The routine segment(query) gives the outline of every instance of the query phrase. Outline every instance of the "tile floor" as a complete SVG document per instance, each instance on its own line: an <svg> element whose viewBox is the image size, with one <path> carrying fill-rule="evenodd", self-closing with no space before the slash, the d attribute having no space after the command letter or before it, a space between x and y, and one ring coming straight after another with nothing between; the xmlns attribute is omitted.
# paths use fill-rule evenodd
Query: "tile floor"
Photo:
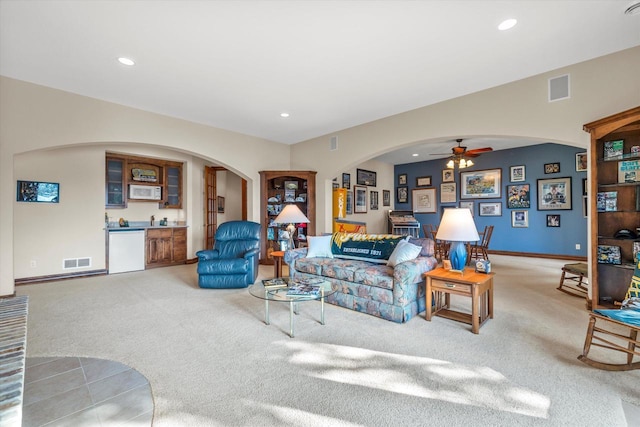
<svg viewBox="0 0 640 427"><path fill-rule="evenodd" d="M51 358L26 358L22 427L53 426L94 427L99 426L151 426L154 407L150 385L145 377L135 370L120 363L102 359L73 357Z"/></svg>

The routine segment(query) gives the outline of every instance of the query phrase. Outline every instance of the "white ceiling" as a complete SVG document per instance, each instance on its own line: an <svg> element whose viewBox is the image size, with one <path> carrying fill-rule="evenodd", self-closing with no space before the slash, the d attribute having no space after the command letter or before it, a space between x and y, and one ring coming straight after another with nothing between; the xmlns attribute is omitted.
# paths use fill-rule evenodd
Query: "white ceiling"
<svg viewBox="0 0 640 427"><path fill-rule="evenodd" d="M520 79L599 56L640 45L640 14L630 16L622 13L633 1L618 0L598 1L262 1L238 1L0 0L0 75L280 142L292 144L367 122ZM518 26L502 33L495 28L504 18L518 18ZM122 55L137 61L130 69L115 61ZM487 145L487 141L477 141L468 148ZM286 119L280 117L281 112L291 113Z"/></svg>

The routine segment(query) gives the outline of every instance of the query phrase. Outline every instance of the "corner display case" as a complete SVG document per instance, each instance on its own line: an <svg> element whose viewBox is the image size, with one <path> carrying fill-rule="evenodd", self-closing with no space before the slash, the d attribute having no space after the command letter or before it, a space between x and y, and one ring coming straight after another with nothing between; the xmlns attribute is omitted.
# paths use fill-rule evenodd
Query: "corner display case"
<svg viewBox="0 0 640 427"><path fill-rule="evenodd" d="M588 187L590 192L590 203L591 257L592 263L589 279L592 287L591 302L592 308L612 307L623 300L632 275L634 266L633 259L640 247L640 171L640 106L630 110L584 125L584 130L591 134L591 181Z"/></svg>
<svg viewBox="0 0 640 427"><path fill-rule="evenodd" d="M299 225L295 234L294 244L298 247L305 242L307 235L315 235L316 226L315 215L315 180L317 171L260 171L261 183L261 264L274 264L271 254L274 251L286 250L287 239L282 235L288 224L275 224L274 220L287 204L296 204L307 217L310 222L304 225Z"/></svg>

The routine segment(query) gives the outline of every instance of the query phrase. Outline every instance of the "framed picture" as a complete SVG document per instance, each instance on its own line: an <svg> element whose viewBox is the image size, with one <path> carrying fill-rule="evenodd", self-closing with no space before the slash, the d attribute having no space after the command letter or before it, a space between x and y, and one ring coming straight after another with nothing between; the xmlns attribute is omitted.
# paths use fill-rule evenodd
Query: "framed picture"
<svg viewBox="0 0 640 427"><path fill-rule="evenodd" d="M547 226L548 227L560 227L560 215L558 214L550 214L546 216Z"/></svg>
<svg viewBox="0 0 640 427"><path fill-rule="evenodd" d="M407 174L401 174L399 175L398 176L398 185L407 185Z"/></svg>
<svg viewBox="0 0 640 427"><path fill-rule="evenodd" d="M59 194L60 184L58 183L33 181L27 181L17 180L17 186L16 201L21 202L55 203L59 203Z"/></svg>
<svg viewBox="0 0 640 427"><path fill-rule="evenodd" d="M431 185L432 179L431 181L431 176L426 176L424 177L418 177L416 180L416 186L419 187L431 186L432 184Z"/></svg>
<svg viewBox="0 0 640 427"><path fill-rule="evenodd" d="M517 228L528 228L528 211L524 210L515 210L511 212L511 217L512 227Z"/></svg>
<svg viewBox="0 0 640 427"><path fill-rule="evenodd" d="M523 165L519 165L517 166L511 166L510 169L510 181L513 182L518 182L525 181L525 166Z"/></svg>
<svg viewBox="0 0 640 427"><path fill-rule="evenodd" d="M461 182L461 199L476 198L501 198L501 169L491 169L487 170L464 172L460 172Z"/></svg>
<svg viewBox="0 0 640 427"><path fill-rule="evenodd" d="M340 184L336 181L333 181L332 184L332 188L334 189L338 189L340 188Z"/></svg>
<svg viewBox="0 0 640 427"><path fill-rule="evenodd" d="M371 191L370 194L370 209L373 210L378 210L378 191Z"/></svg>
<svg viewBox="0 0 640 427"><path fill-rule="evenodd" d="M225 198L221 196L217 196L217 212L220 213L224 213L225 211Z"/></svg>
<svg viewBox="0 0 640 427"><path fill-rule="evenodd" d="M343 173L342 176L342 188L349 189L350 189L351 185L350 178L350 174L348 173Z"/></svg>
<svg viewBox="0 0 640 427"><path fill-rule="evenodd" d="M459 207L462 208L466 208L470 210L472 216L474 216L474 202L472 201L460 201Z"/></svg>
<svg viewBox="0 0 640 427"><path fill-rule="evenodd" d="M559 173L560 171L560 163L555 162L557 163L550 163L544 164L544 173L546 174Z"/></svg>
<svg viewBox="0 0 640 427"><path fill-rule="evenodd" d="M597 263L606 264L612 264L621 265L621 255L620 246L604 245L598 245L597 250Z"/></svg>
<svg viewBox="0 0 640 427"><path fill-rule="evenodd" d="M377 173L375 172L361 169L357 169L357 184L367 186L377 186Z"/></svg>
<svg viewBox="0 0 640 427"><path fill-rule="evenodd" d="M367 213L367 187L354 185L354 213Z"/></svg>
<svg viewBox="0 0 640 427"><path fill-rule="evenodd" d="M479 216L502 216L501 206L502 208L502 202L480 202L479 205Z"/></svg>
<svg viewBox="0 0 640 427"><path fill-rule="evenodd" d="M543 179L538 179L538 210L571 210L571 177L561 177L563 178Z"/></svg>
<svg viewBox="0 0 640 427"><path fill-rule="evenodd" d="M414 213L436 213L436 192L435 188L427 188L425 189L412 189L412 207Z"/></svg>
<svg viewBox="0 0 640 427"><path fill-rule="evenodd" d="M588 197L583 195L582 200L583 198L582 202L583 218L587 218L588 216Z"/></svg>
<svg viewBox="0 0 640 427"><path fill-rule="evenodd" d="M348 215L353 214L353 193L352 189L347 191L346 202L346 214Z"/></svg>
<svg viewBox="0 0 640 427"><path fill-rule="evenodd" d="M530 208L530 184L519 184L517 185L509 185L506 187L507 193L507 209L515 209Z"/></svg>
<svg viewBox="0 0 640 427"><path fill-rule="evenodd" d="M588 180L587 178L583 178L582 180L583 186L583 194L584 196L588 195Z"/></svg>
<svg viewBox="0 0 640 427"><path fill-rule="evenodd" d="M453 182L455 181L454 172L452 169L444 169L442 172L442 182Z"/></svg>
<svg viewBox="0 0 640 427"><path fill-rule="evenodd" d="M383 190L383 206L390 206L390 190Z"/></svg>
<svg viewBox="0 0 640 427"><path fill-rule="evenodd" d="M406 186L399 186L397 189L397 203L407 203L408 201L408 187Z"/></svg>
<svg viewBox="0 0 640 427"><path fill-rule="evenodd" d="M576 153L576 171L587 171L587 155L586 151L581 153Z"/></svg>
<svg viewBox="0 0 640 427"><path fill-rule="evenodd" d="M440 185L441 193L441 198L440 203L455 203L457 200L457 186L455 182L451 183L443 183Z"/></svg>

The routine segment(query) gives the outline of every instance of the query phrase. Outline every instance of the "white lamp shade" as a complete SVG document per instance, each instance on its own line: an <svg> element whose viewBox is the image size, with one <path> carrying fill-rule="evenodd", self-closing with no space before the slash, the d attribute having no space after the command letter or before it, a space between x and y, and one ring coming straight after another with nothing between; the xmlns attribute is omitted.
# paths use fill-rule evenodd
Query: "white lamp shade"
<svg viewBox="0 0 640 427"><path fill-rule="evenodd" d="M298 207L294 204L287 204L279 215L275 218L274 222L278 224L288 224L305 223L309 223L310 221Z"/></svg>
<svg viewBox="0 0 640 427"><path fill-rule="evenodd" d="M444 210L443 216L437 231L436 238L440 240L451 241L458 241L462 242L479 241L479 236L473 218L469 209L465 208L449 208Z"/></svg>

